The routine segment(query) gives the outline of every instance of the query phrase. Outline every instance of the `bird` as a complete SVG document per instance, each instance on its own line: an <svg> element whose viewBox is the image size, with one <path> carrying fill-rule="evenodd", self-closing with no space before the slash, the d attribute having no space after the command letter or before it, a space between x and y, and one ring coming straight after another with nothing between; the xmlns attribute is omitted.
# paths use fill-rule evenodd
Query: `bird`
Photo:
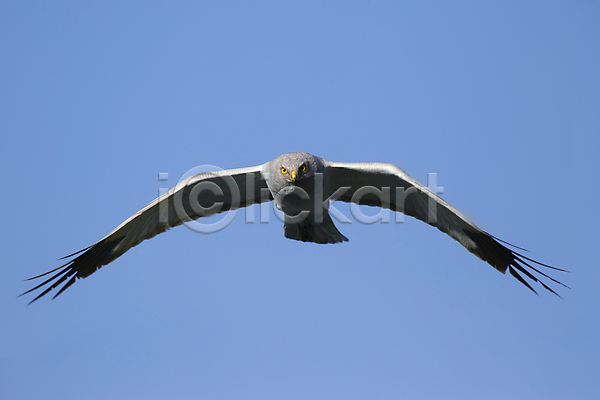
<svg viewBox="0 0 600 400"><path fill-rule="evenodd" d="M284 214L284 236L290 239L321 244L339 243L348 241L332 221L329 209L332 202L337 201L384 208L413 217L435 227L455 240L470 252L502 273L508 272L529 289L537 294L531 283L539 284L545 289L560 297L548 281L569 288L565 284L550 276L548 270L569 272L532 259L515 250L526 250L499 239L478 227L456 209L395 165L381 162L365 163L332 162L304 152L294 152L281 155L266 163L258 166L201 173L184 179L136 213L99 241L61 259L70 259L66 263L49 271L25 280L29 281L55 273L48 279L18 296L44 288L29 305L57 288L56 298L80 278L87 278L103 266L109 264L140 243L181 224L219 213L270 201Z"/></svg>

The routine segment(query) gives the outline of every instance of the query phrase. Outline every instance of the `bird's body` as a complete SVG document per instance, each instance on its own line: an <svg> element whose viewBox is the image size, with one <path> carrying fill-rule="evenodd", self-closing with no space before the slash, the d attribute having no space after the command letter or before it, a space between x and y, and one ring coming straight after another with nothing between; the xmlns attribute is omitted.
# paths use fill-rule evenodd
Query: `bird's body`
<svg viewBox="0 0 600 400"><path fill-rule="evenodd" d="M323 244L349 241L336 228L328 212L329 201L326 199L332 194L324 193L326 189L323 184L327 165L325 160L303 152L284 154L268 163L266 169L266 181L277 208L283 211L285 218L284 233L285 237L292 239ZM286 173L281 173L283 168Z"/></svg>
<svg viewBox="0 0 600 400"><path fill-rule="evenodd" d="M347 241L334 224L329 214L329 204L333 201L341 201L364 205L377 206L404 213L432 225L456 240L468 250L504 274L507 270L522 283L535 292L524 276L554 293L541 279L546 278L558 284L562 284L541 271L541 267L559 269L535 261L506 247L505 243L482 230L454 208L393 164L380 163L340 163L330 162L307 153L298 152L284 154L265 164L253 167L199 174L185 179L131 217L98 242L65 258L76 256L65 264L51 271L30 279L35 279L59 270L56 274L24 294L49 285L33 302L63 284L55 298L79 278L85 278L101 267L110 263L136 245L182 223L218 213L272 200L285 216L284 234L286 238L323 244Z"/></svg>

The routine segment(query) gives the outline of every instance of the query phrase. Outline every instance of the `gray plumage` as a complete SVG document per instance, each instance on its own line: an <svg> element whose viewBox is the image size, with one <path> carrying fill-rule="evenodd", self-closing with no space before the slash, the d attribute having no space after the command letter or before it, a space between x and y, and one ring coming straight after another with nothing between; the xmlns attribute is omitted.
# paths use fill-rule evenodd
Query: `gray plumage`
<svg viewBox="0 0 600 400"><path fill-rule="evenodd" d="M330 162L307 153L297 152L284 154L265 164L253 167L198 174L182 181L121 224L101 240L82 250L63 258L75 257L56 269L29 279L36 279L56 271L56 274L22 295L47 286L31 303L62 285L54 297L59 295L79 278L86 278L100 268L110 263L138 244L182 223L218 213L272 200L285 215L284 234L286 238L323 244L349 241L337 229L328 213L329 201L352 202L363 205L383 207L409 215L436 227L457 241L469 251L501 272L508 271L523 284L535 292L526 279L539 283L546 289L556 294L542 279L546 279L566 287L565 285L541 271L542 267L565 271L533 260L505 246L510 245L483 231L453 207L394 165L383 163L344 163ZM210 187L217 190L198 190Z"/></svg>

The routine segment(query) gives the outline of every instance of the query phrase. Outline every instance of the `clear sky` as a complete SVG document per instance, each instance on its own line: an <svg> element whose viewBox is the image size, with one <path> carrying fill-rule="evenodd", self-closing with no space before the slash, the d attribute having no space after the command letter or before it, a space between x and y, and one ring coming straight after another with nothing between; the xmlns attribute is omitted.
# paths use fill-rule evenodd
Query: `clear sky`
<svg viewBox="0 0 600 400"><path fill-rule="evenodd" d="M588 399L600 396L599 223L600 77L600 3L590 1L434 2L114 2L4 2L0 3L0 168L3 192L0 264L0 399L338 399ZM306 151L332 161L378 161L394 163L422 182L434 172L447 200L493 235L530 250L531 257L572 271L554 274L573 289L557 288L564 301L545 291L536 296L509 275L504 276L435 229L407 217L405 224L337 224L350 242L336 245L308 244L285 239L281 222L245 225L242 212L225 230L207 236L181 226L142 244L52 301L46 298L26 308L32 297L14 298L32 286L21 280L59 266L58 258L95 243L190 169L205 164L231 168L259 165L289 151ZM166 171L169 181L157 180Z"/></svg>

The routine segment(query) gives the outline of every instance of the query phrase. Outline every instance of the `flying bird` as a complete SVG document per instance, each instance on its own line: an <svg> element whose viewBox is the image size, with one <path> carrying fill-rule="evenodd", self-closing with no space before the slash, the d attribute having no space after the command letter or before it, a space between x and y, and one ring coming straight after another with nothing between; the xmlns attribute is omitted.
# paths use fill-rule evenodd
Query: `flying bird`
<svg viewBox="0 0 600 400"><path fill-rule="evenodd" d="M27 280L35 279L57 272L51 277L21 295L40 289L44 289L30 304L57 288L56 298L79 278L86 278L103 266L110 263L138 244L171 228L199 218L272 200L284 214L284 234L286 238L323 244L349 241L335 226L329 213L329 204L334 201L381 207L406 214L434 226L457 241L469 251L502 273L507 271L533 292L537 293L528 280L537 284L559 296L543 279L568 287L544 272L543 268L567 272L524 256L508 246L523 250L499 239L482 230L457 210L395 165L384 163L349 163L331 162L304 152L286 153L260 166L197 174L182 181L132 216L102 239L86 248L62 258L70 260L57 268Z"/></svg>

